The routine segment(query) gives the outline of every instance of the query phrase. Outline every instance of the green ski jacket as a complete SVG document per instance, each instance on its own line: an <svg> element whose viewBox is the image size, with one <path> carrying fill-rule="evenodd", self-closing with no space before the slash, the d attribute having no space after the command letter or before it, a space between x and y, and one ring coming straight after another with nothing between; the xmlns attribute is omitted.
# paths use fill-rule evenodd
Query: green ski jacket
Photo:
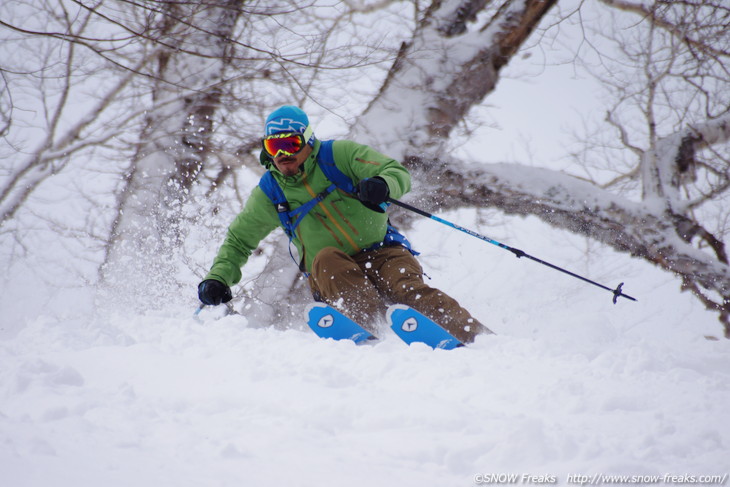
<svg viewBox="0 0 730 487"><path fill-rule="evenodd" d="M327 247L335 247L352 256L384 240L387 229L387 214L374 211L366 207L354 196L337 189L316 205L302 220L296 230L296 235L293 240L306 271L310 271L314 258L319 251ZM260 187L255 186L243 209L234 220L208 274L204 279L215 279L231 286L239 282L241 278L241 269L262 239L281 224L274 205ZM410 190L410 174L400 163L366 146L352 141L338 140L333 143L333 156L336 166L357 185L361 179L378 176L384 179L388 185L391 197L398 199ZM261 162L274 176L283 191L292 211L322 192L331 184L317 164L320 142L316 139L312 153L302 166L303 170L294 176L286 177L276 169L272 161L262 153Z"/></svg>

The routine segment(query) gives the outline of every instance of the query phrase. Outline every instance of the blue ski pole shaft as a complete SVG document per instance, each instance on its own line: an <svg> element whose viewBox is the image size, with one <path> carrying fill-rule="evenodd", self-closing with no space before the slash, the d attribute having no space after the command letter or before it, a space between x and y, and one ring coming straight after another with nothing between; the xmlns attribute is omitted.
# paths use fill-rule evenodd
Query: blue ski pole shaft
<svg viewBox="0 0 730 487"><path fill-rule="evenodd" d="M472 236L509 251L519 258L524 257L551 268L613 293L613 302L616 303L619 297L623 297L636 302L636 298L630 296L622 292L622 287L624 283L620 283L615 290L570 271L535 257L519 249L507 245L439 217L420 209L392 198L388 198L389 202L420 215L426 217Z"/></svg>

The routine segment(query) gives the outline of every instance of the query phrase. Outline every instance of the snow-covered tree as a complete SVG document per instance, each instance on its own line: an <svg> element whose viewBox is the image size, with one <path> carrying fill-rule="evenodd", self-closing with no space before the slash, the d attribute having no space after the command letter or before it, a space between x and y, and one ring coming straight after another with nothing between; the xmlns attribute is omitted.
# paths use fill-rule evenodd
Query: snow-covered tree
<svg viewBox="0 0 730 487"><path fill-rule="evenodd" d="M89 196L88 187L79 192L92 206L103 200L104 217L93 222L76 221L77 230L98 247L93 261L103 266L106 282L130 282L136 300L154 287L163 295L196 285L188 275L174 276L185 253L196 256L187 265L200 277L219 241L210 238L205 256L186 247L186 235L197 227L218 237L258 177L258 139L264 115L281 103L296 103L315 114L333 113L340 117L337 135L368 143L405 162L417 182L410 198L432 211L461 207L492 208L513 215L535 215L552 226L573 232L652 263L673 274L711 310L717 311L730 337L730 277L723 243L729 229L726 205L730 94L728 8L722 2L517 0L488 0L343 2L321 5L317 2L256 2L209 0L192 4L64 1L38 5L13 0L2 5L3 45L45 46L47 54L36 67L20 57L4 63L1 129L5 159L1 199L3 239L21 249L7 256L10 261L27 256L28 241L21 230L36 217L39 202L29 197L42 192L50 174L81 174L81 162L109 157L116 161L106 175L113 184L113 197ZM488 154L466 162L451 150L474 124L473 111L484 110L490 94L505 82L504 71L523 52L525 57L563 42L577 71L592 73L606 91L605 119L583 136L586 149L559 171L535 159L529 166L490 160ZM281 276L288 252L270 240L262 254L272 256L258 281L258 302L269 305L268 320L277 294L303 288L295 270ZM24 106L32 79L46 108L43 124L35 123L34 145L27 142L15 116ZM560 38L565 27L578 25L584 36L578 43ZM79 104L77 93L92 94L93 103ZM60 52L66 53L62 63L48 61ZM162 275L172 286L160 289ZM85 63L78 63L78 50L83 51Z"/></svg>
<svg viewBox="0 0 730 487"><path fill-rule="evenodd" d="M173 279L175 260L170 258L180 249L184 233L182 228L184 203L212 148L213 120L221 101L222 87L231 54L232 38L243 2L239 0L222 0L214 2L198 2L187 4L165 2L148 9L150 22L142 30L151 43L155 68L151 90L151 105L146 112L144 124L136 149L118 192L117 209L109 239L103 269L105 281L112 281L116 294L122 288L127 289L123 294L143 306L151 305L143 298L162 299L177 288ZM157 293L138 285L146 277L158 280Z"/></svg>

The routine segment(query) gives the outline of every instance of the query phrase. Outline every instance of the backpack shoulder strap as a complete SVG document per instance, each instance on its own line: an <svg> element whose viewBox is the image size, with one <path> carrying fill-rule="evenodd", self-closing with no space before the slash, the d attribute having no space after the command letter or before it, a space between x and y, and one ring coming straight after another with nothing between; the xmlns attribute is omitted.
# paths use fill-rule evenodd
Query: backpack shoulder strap
<svg viewBox="0 0 730 487"><path fill-rule="evenodd" d="M259 181L259 185L262 190L275 205L285 205L288 204L285 196L280 186L274 178L272 173L270 171L266 171ZM277 206L277 212L288 211L288 209L280 208Z"/></svg>
<svg viewBox="0 0 730 487"><path fill-rule="evenodd" d="M309 211L313 208L329 194L336 189L336 184L330 179L331 184L322 192L306 203L293 210L291 209L289 204L283 191L271 172L267 171L261 178L258 185L271 201L274 205L282 226L289 237L290 241L295 237L295 230ZM337 170L341 176L347 178L338 170Z"/></svg>
<svg viewBox="0 0 730 487"><path fill-rule="evenodd" d="M321 141L318 156L318 162L320 167L328 180L335 184L337 188L351 194L355 194L355 187L351 179L342 172L335 164L333 152L333 146L334 140L327 140L325 141Z"/></svg>
<svg viewBox="0 0 730 487"><path fill-rule="evenodd" d="M289 204L278 182L274 179L273 175L270 171L266 171L259 181L259 186L261 189L273 203L277 212L281 223L287 234L291 238L294 230L289 213L290 209Z"/></svg>

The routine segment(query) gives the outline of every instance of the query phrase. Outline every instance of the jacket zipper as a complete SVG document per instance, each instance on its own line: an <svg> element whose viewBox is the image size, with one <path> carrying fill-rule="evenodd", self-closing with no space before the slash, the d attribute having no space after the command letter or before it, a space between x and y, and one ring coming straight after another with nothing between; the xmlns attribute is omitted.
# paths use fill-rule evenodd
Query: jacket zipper
<svg viewBox="0 0 730 487"><path fill-rule="evenodd" d="M355 252L360 252L362 249L357 245L352 237L336 220L324 203L324 199L317 204L317 206L321 206L322 210L334 225L345 238L351 246ZM312 198L316 197L316 193L312 189L307 180L306 174L304 174L302 181L306 189Z"/></svg>

